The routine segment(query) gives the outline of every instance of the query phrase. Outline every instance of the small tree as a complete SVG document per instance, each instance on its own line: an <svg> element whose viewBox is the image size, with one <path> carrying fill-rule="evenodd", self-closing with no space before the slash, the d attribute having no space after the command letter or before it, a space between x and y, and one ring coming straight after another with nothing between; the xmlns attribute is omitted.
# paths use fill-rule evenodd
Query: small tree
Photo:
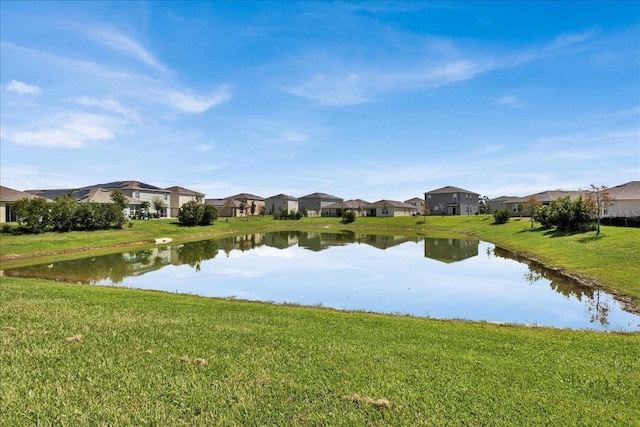
<svg viewBox="0 0 640 427"><path fill-rule="evenodd" d="M341 223L346 224L354 222L356 218L356 216L353 210L345 210L343 213Z"/></svg>
<svg viewBox="0 0 640 427"><path fill-rule="evenodd" d="M151 201L151 204L156 212L158 218L160 217L162 212L166 206L165 201L159 196L154 196Z"/></svg>
<svg viewBox="0 0 640 427"><path fill-rule="evenodd" d="M149 215L150 201L143 201L140 205L141 210L140 214L140 218L142 219L146 216L148 219Z"/></svg>
<svg viewBox="0 0 640 427"><path fill-rule="evenodd" d="M608 194L608 187L604 185L598 186L591 184L591 192L587 196L587 203L592 214L596 219L597 229L596 236L599 236L600 232L600 224L601 216L605 214L605 210L610 200L609 192Z"/></svg>
<svg viewBox="0 0 640 427"><path fill-rule="evenodd" d="M251 216L255 216L254 215L256 211L256 206L255 201L252 201L250 206L250 210Z"/></svg>
<svg viewBox="0 0 640 427"><path fill-rule="evenodd" d="M534 220L536 212L542 205L540 201L533 197L530 197L522 203L522 209L526 214L530 215L530 219L531 227L529 228L533 229L534 224Z"/></svg>
<svg viewBox="0 0 640 427"><path fill-rule="evenodd" d="M48 204L44 198L39 197L31 199L24 198L16 201L13 206L14 211L17 217L18 222L26 231L33 233L39 233L45 231L49 224L49 216L50 212Z"/></svg>

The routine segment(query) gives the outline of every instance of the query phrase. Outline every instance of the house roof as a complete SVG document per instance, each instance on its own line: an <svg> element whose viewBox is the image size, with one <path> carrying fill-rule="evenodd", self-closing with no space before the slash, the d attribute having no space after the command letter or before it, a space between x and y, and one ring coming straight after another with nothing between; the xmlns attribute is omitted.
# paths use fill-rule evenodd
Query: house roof
<svg viewBox="0 0 640 427"><path fill-rule="evenodd" d="M357 209L364 206L369 203L360 199L351 199L353 200L341 201L337 202L324 206L323 209Z"/></svg>
<svg viewBox="0 0 640 427"><path fill-rule="evenodd" d="M40 190L29 190L29 193L49 199L53 199L57 197L63 197L67 195L81 203L114 203L111 199L111 191L114 189L107 189L99 187L85 187L78 189L62 189ZM142 201L125 195L128 204L133 205L138 205L142 203Z"/></svg>
<svg viewBox="0 0 640 427"><path fill-rule="evenodd" d="M188 195L203 195L203 193L201 193L179 186L172 186L164 189L173 192L171 193L176 193Z"/></svg>
<svg viewBox="0 0 640 427"><path fill-rule="evenodd" d="M253 200L264 201L265 199L259 196L248 193L241 193L239 194L227 197L226 199L245 200Z"/></svg>
<svg viewBox="0 0 640 427"><path fill-rule="evenodd" d="M97 184L88 187L97 187L109 189L117 189L140 190L148 190L163 191L168 191L155 186L138 181L132 180L128 181L116 181L107 183Z"/></svg>
<svg viewBox="0 0 640 427"><path fill-rule="evenodd" d="M282 193L277 195L275 195L267 198L270 199L285 199L291 201L298 201L298 198L294 197L295 196L287 195Z"/></svg>
<svg viewBox="0 0 640 427"><path fill-rule="evenodd" d="M630 182L606 189L610 199L619 200L640 200L640 181L630 181Z"/></svg>
<svg viewBox="0 0 640 427"><path fill-rule="evenodd" d="M457 187L453 186L446 186L441 188L440 188L426 192L424 193L427 194L444 194L459 193L463 193L479 195L479 194L474 192Z"/></svg>
<svg viewBox="0 0 640 427"><path fill-rule="evenodd" d="M325 193L317 192L302 197L300 198L305 198L320 199L329 200L342 201L343 199L336 196Z"/></svg>
<svg viewBox="0 0 640 427"><path fill-rule="evenodd" d="M549 190L525 196L521 199L526 200L530 198L533 198L541 202L548 202L562 198L568 197L571 199L575 199L582 195L584 197L590 192L585 190L574 191L556 190Z"/></svg>
<svg viewBox="0 0 640 427"><path fill-rule="evenodd" d="M363 207L370 209L382 207L388 207L390 206L396 208L408 209L417 210L417 207L403 202L383 199L366 205Z"/></svg>
<svg viewBox="0 0 640 427"><path fill-rule="evenodd" d="M0 186L0 201L7 202L11 202L19 200L24 198L31 199L37 197L41 197L38 195L13 189L8 187Z"/></svg>
<svg viewBox="0 0 640 427"><path fill-rule="evenodd" d="M526 200L525 198L517 196L501 196L491 199L489 199L489 202L520 202Z"/></svg>
<svg viewBox="0 0 640 427"><path fill-rule="evenodd" d="M415 197L404 201L404 203L417 202L423 202L424 200L423 198Z"/></svg>

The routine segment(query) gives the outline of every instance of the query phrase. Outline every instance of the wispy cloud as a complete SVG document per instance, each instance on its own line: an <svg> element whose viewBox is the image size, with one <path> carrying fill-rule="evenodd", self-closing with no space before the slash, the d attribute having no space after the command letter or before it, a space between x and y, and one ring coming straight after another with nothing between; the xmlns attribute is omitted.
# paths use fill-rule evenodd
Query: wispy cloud
<svg viewBox="0 0 640 427"><path fill-rule="evenodd" d="M106 111L115 113L127 119L140 123L141 119L139 113L133 109L126 107L116 100L112 98L95 98L84 96L79 97L73 97L68 100L82 106L89 107L96 107Z"/></svg>
<svg viewBox="0 0 640 427"><path fill-rule="evenodd" d="M35 95L40 94L40 88L36 85L27 84L23 82L15 80L11 80L11 82L5 86L5 90L9 92L13 92L17 93L21 95Z"/></svg>
<svg viewBox="0 0 640 427"><path fill-rule="evenodd" d="M180 91L168 88L162 96L166 103L186 113L202 113L213 107L221 104L231 99L230 87L225 85L220 87L216 92L206 95L195 94L190 91Z"/></svg>
<svg viewBox="0 0 640 427"><path fill-rule="evenodd" d="M285 89L289 93L315 101L326 106L334 106L355 105L367 102L369 99L363 86L359 75L354 73L350 73L346 75L332 76L331 77L324 74L318 74L314 76L309 80Z"/></svg>
<svg viewBox="0 0 640 427"><path fill-rule="evenodd" d="M167 67L163 64L150 52L141 46L138 42L114 29L87 27L83 29L89 36L97 42L113 49L120 51L133 58L161 72L168 72Z"/></svg>
<svg viewBox="0 0 640 427"><path fill-rule="evenodd" d="M80 149L90 143L110 140L115 138L114 128L116 124L114 120L107 116L85 113L62 113L51 118L44 124L33 129L12 131L11 129L4 131L2 137L18 145L38 146L43 147Z"/></svg>
<svg viewBox="0 0 640 427"><path fill-rule="evenodd" d="M500 105L504 105L512 107L523 107L527 105L526 103L518 99L516 96L512 95L505 95L495 101L495 104Z"/></svg>

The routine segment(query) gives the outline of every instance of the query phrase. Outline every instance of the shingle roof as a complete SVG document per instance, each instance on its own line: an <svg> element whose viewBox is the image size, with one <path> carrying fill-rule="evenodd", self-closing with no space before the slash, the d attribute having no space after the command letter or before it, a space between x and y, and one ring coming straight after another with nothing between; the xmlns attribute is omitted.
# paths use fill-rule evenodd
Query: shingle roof
<svg viewBox="0 0 640 427"><path fill-rule="evenodd" d="M248 193L241 193L239 194L227 197L226 199L245 200L255 200L264 201L265 199L259 196Z"/></svg>
<svg viewBox="0 0 640 427"><path fill-rule="evenodd" d="M342 199L336 196L325 193L316 192L302 197L300 198L312 198L327 199L332 200L341 201Z"/></svg>
<svg viewBox="0 0 640 427"><path fill-rule="evenodd" d="M390 200L383 199L366 205L364 207L369 209L381 207L392 206L390 207L409 209L417 210L417 207L409 204L398 201Z"/></svg>
<svg viewBox="0 0 640 427"><path fill-rule="evenodd" d="M165 190L177 193L189 195L203 195L203 193L201 193L179 186L173 186L171 187L165 188Z"/></svg>
<svg viewBox="0 0 640 427"><path fill-rule="evenodd" d="M368 204L368 202L358 199L354 199L346 201L341 201L330 204L323 207L323 209L357 209L364 206Z"/></svg>
<svg viewBox="0 0 640 427"><path fill-rule="evenodd" d="M289 195L287 195L282 193L277 195L275 195L267 198L270 199L285 199L291 201L296 201L299 199L293 196Z"/></svg>
<svg viewBox="0 0 640 427"><path fill-rule="evenodd" d="M607 191L610 199L619 200L640 200L640 181L630 181L630 182L613 187L609 188Z"/></svg>
<svg viewBox="0 0 640 427"><path fill-rule="evenodd" d="M425 192L425 194L440 194L459 193L463 193L479 195L479 194L474 192L457 187L453 186L446 186L441 188Z"/></svg>
<svg viewBox="0 0 640 427"><path fill-rule="evenodd" d="M97 184L88 187L97 187L111 189L120 189L151 190L168 191L155 186L138 181L132 180L128 181L116 181L107 183Z"/></svg>
<svg viewBox="0 0 640 427"><path fill-rule="evenodd" d="M38 195L13 189L8 187L0 186L0 201L11 202L19 200L24 198L31 199L37 197L41 197Z"/></svg>

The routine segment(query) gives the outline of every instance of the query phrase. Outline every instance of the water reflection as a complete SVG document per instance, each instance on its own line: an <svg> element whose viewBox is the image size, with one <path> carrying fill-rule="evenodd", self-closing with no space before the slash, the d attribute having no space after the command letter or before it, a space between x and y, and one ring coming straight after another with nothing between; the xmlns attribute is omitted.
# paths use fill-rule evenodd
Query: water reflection
<svg viewBox="0 0 640 427"><path fill-rule="evenodd" d="M81 259L3 271L6 276L35 277L101 285L117 285L138 288L185 292L199 295L328 306L340 309L362 310L444 318L456 318L604 330L640 330L640 317L624 311L610 295L569 280L553 271L488 243L470 239L455 239L382 235L362 235L351 232L325 233L287 231L262 234L258 233Z"/></svg>

